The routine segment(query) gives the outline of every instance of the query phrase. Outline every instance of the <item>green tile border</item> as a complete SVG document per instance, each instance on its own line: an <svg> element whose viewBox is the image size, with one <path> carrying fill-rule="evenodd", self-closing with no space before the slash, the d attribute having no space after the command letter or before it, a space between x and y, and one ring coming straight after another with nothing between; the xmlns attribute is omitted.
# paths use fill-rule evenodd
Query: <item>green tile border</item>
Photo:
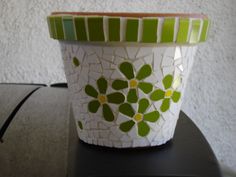
<svg viewBox="0 0 236 177"><path fill-rule="evenodd" d="M163 44L167 43L170 44L194 44L206 41L207 39L210 23L209 19L201 18L194 18L156 17L158 18L151 17L139 18L121 17L114 17L92 16L83 16L53 15L47 17L47 20L50 37L55 39L62 40L74 40L78 41L99 42L126 42L158 44L158 43ZM174 40L176 34L176 40Z"/></svg>

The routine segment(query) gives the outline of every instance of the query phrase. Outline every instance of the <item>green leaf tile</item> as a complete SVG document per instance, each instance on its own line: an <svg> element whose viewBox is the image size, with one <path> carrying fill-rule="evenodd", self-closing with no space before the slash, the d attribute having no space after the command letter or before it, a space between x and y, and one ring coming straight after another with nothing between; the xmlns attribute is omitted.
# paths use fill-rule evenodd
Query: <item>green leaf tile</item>
<svg viewBox="0 0 236 177"><path fill-rule="evenodd" d="M57 39L64 39L64 33L63 28L62 17L55 17L55 24L57 36Z"/></svg>
<svg viewBox="0 0 236 177"><path fill-rule="evenodd" d="M146 122L142 121L138 123L138 132L139 136L143 137L147 136L150 130L150 128L147 124Z"/></svg>
<svg viewBox="0 0 236 177"><path fill-rule="evenodd" d="M167 99L164 99L160 108L162 112L164 112L168 110L170 106L170 98L165 98Z"/></svg>
<svg viewBox="0 0 236 177"><path fill-rule="evenodd" d="M139 100L138 105L138 113L144 113L146 111L150 104L149 103L148 99L144 98L143 98Z"/></svg>
<svg viewBox="0 0 236 177"><path fill-rule="evenodd" d="M188 40L189 24L190 24L189 19L185 18L180 18L179 21L179 27L177 36L177 40L175 40L179 43L184 43L189 42L186 40Z"/></svg>
<svg viewBox="0 0 236 177"><path fill-rule="evenodd" d="M121 72L125 75L128 80L129 78L129 80L134 78L134 70L132 64L128 62L125 62L121 63L119 68Z"/></svg>
<svg viewBox="0 0 236 177"><path fill-rule="evenodd" d="M125 115L132 118L133 117L135 113L133 108L129 103L125 103L119 106L119 112L120 112Z"/></svg>
<svg viewBox="0 0 236 177"><path fill-rule="evenodd" d="M116 90L120 90L126 88L128 88L128 82L123 80L117 79L114 81L113 80L112 87L112 88Z"/></svg>
<svg viewBox="0 0 236 177"><path fill-rule="evenodd" d="M108 29L109 37L109 41L120 41L120 18L109 18L108 21Z"/></svg>
<svg viewBox="0 0 236 177"><path fill-rule="evenodd" d="M153 85L151 83L143 82L139 82L138 87L140 89L145 93L147 94L151 92L153 89Z"/></svg>
<svg viewBox="0 0 236 177"><path fill-rule="evenodd" d="M181 93L177 91L174 91L171 98L172 98L173 102L177 103L179 100L181 96Z"/></svg>
<svg viewBox="0 0 236 177"><path fill-rule="evenodd" d="M88 20L88 26L89 36L89 40L92 41L105 41L104 33L103 28L103 17L88 17L87 22Z"/></svg>
<svg viewBox="0 0 236 177"><path fill-rule="evenodd" d="M157 42L157 34L158 20L156 19L143 19L143 29L142 38L142 42L147 43L152 43Z"/></svg>
<svg viewBox="0 0 236 177"><path fill-rule="evenodd" d="M134 125L136 123L132 120L131 120L121 123L119 127L121 131L126 132L130 131Z"/></svg>
<svg viewBox="0 0 236 177"><path fill-rule="evenodd" d="M203 25L201 33L200 40L201 42L206 41L207 37L208 30L209 26L209 20L208 19L204 19L203 21Z"/></svg>
<svg viewBox="0 0 236 177"><path fill-rule="evenodd" d="M97 98L98 94L98 93L95 88L90 85L86 85L85 88L85 93L90 96L96 98Z"/></svg>
<svg viewBox="0 0 236 177"><path fill-rule="evenodd" d="M85 41L89 40L87 38L86 32L85 19L84 17L75 17L74 20L76 32L77 38L77 40L81 41Z"/></svg>
<svg viewBox="0 0 236 177"><path fill-rule="evenodd" d="M81 130L83 130L83 125L81 121L78 121L78 125Z"/></svg>
<svg viewBox="0 0 236 177"><path fill-rule="evenodd" d="M138 32L139 20L137 19L127 19L126 29L126 33L125 37L127 42L137 42L138 38Z"/></svg>
<svg viewBox="0 0 236 177"><path fill-rule="evenodd" d="M127 101L131 103L136 103L138 100L137 90L135 89L130 89L128 92L127 97Z"/></svg>
<svg viewBox="0 0 236 177"><path fill-rule="evenodd" d="M75 57L73 57L73 63L77 68L80 64L79 60Z"/></svg>
<svg viewBox="0 0 236 177"><path fill-rule="evenodd" d="M152 122L156 122L160 116L159 112L158 111L154 111L146 114L144 114L143 118L145 121Z"/></svg>
<svg viewBox="0 0 236 177"><path fill-rule="evenodd" d="M74 27L73 18L69 16L65 16L67 17L63 17L63 23L65 35L65 39L70 40L76 40L75 32Z"/></svg>
<svg viewBox="0 0 236 177"><path fill-rule="evenodd" d="M115 93L108 94L107 97L109 103L120 104L124 102L125 98L125 97L122 93L118 92L113 92Z"/></svg>
<svg viewBox="0 0 236 177"><path fill-rule="evenodd" d="M173 42L174 38L174 33L175 19L173 18L165 18L163 24L162 28L161 43Z"/></svg>
<svg viewBox="0 0 236 177"><path fill-rule="evenodd" d="M151 75L152 71L152 69L150 65L146 64L142 66L138 72L136 77L138 80L142 80L146 78Z"/></svg>
<svg viewBox="0 0 236 177"><path fill-rule="evenodd" d="M165 88L165 89L169 89L171 87L173 80L173 76L171 75L166 75L163 79L162 81Z"/></svg>
<svg viewBox="0 0 236 177"><path fill-rule="evenodd" d="M99 78L97 81L97 85L100 93L102 94L106 94L107 89L108 85L108 84L105 78L103 77Z"/></svg>
<svg viewBox="0 0 236 177"><path fill-rule="evenodd" d="M153 101L158 101L164 98L165 96L165 92L163 90L159 89L155 90L152 94L151 92L150 99Z"/></svg>
<svg viewBox="0 0 236 177"><path fill-rule="evenodd" d="M96 113L98 109L100 106L100 104L98 100L92 100L94 101L90 101L88 104L88 110L93 113Z"/></svg>
<svg viewBox="0 0 236 177"><path fill-rule="evenodd" d="M192 20L192 30L191 31L189 43L197 43L198 41L199 34L200 30L200 27L201 21L197 19L198 20Z"/></svg>
<svg viewBox="0 0 236 177"><path fill-rule="evenodd" d="M103 109L103 116L106 121L110 121L109 122L114 120L114 116L112 111L108 104L104 104L102 105Z"/></svg>

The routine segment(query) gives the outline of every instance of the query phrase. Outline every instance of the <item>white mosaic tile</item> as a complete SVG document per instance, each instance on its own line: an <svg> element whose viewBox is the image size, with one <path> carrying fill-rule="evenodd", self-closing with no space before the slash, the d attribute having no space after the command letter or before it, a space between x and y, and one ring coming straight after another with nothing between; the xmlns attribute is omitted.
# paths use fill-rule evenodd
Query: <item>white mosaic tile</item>
<svg viewBox="0 0 236 177"><path fill-rule="evenodd" d="M139 47L126 47L127 52L128 54L128 58L131 59L135 59L137 54L139 50Z"/></svg>

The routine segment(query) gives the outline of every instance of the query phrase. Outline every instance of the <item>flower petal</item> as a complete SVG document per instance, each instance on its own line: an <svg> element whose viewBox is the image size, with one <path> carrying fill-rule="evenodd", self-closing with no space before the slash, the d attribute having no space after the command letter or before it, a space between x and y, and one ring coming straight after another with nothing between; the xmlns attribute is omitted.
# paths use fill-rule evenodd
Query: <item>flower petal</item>
<svg viewBox="0 0 236 177"><path fill-rule="evenodd" d="M97 84L99 91L101 94L105 94L106 93L108 84L106 79L103 77L102 77L97 80Z"/></svg>
<svg viewBox="0 0 236 177"><path fill-rule="evenodd" d="M88 110L93 113L96 113L98 109L100 106L100 104L98 100L93 100L89 102L88 105Z"/></svg>
<svg viewBox="0 0 236 177"><path fill-rule="evenodd" d="M153 85L151 83L143 82L139 82L138 87L139 88L145 93L147 94L151 92L153 88Z"/></svg>
<svg viewBox="0 0 236 177"><path fill-rule="evenodd" d="M128 92L127 97L127 101L131 103L136 103L138 100L137 92L136 89L130 89Z"/></svg>
<svg viewBox="0 0 236 177"><path fill-rule="evenodd" d="M125 115L132 118L133 117L135 113L133 108L129 103L125 103L119 106L119 112L120 112Z"/></svg>
<svg viewBox="0 0 236 177"><path fill-rule="evenodd" d="M75 57L73 57L73 63L77 68L80 64L79 60Z"/></svg>
<svg viewBox="0 0 236 177"><path fill-rule="evenodd" d="M136 123L132 120L131 120L121 123L119 127L121 131L126 132L130 131L134 125Z"/></svg>
<svg viewBox="0 0 236 177"><path fill-rule="evenodd" d="M171 75L166 75L163 79L162 81L165 89L169 89L171 87L173 79L173 76Z"/></svg>
<svg viewBox="0 0 236 177"><path fill-rule="evenodd" d="M158 111L154 111L146 114L144 114L143 119L146 121L152 122L156 122L160 116L159 112Z"/></svg>
<svg viewBox="0 0 236 177"><path fill-rule="evenodd" d="M123 80L117 79L115 80L114 80L112 84L112 88L116 90L120 90L126 88L128 88L128 82Z"/></svg>
<svg viewBox="0 0 236 177"><path fill-rule="evenodd" d="M177 103L179 100L181 96L181 93L177 91L174 91L171 98L172 98L173 102Z"/></svg>
<svg viewBox="0 0 236 177"><path fill-rule="evenodd" d="M151 75L152 71L152 69L150 65L146 64L145 65L144 64L138 72L136 77L138 80L142 80L146 78Z"/></svg>
<svg viewBox="0 0 236 177"><path fill-rule="evenodd" d="M155 90L155 91L151 93L150 98L152 101L157 101L163 99L165 96L165 92L163 90L159 89Z"/></svg>
<svg viewBox="0 0 236 177"><path fill-rule="evenodd" d="M108 104L103 104L103 116L106 121L110 121L109 122L114 120L114 115L111 109Z"/></svg>
<svg viewBox="0 0 236 177"><path fill-rule="evenodd" d="M85 88L85 93L90 96L96 98L97 98L98 94L98 93L94 87L90 85L86 85Z"/></svg>
<svg viewBox="0 0 236 177"><path fill-rule="evenodd" d="M170 106L170 98L165 98L167 99L164 99L160 108L162 112L164 112L168 110Z"/></svg>
<svg viewBox="0 0 236 177"><path fill-rule="evenodd" d="M138 134L143 137L147 135L148 135L149 131L150 131L150 127L149 126L146 122L142 121L138 123Z"/></svg>
<svg viewBox="0 0 236 177"><path fill-rule="evenodd" d="M129 78L129 80L134 78L134 70L132 64L128 62L124 62L122 63L121 63L120 67L119 67L121 72L125 75L128 80Z"/></svg>
<svg viewBox="0 0 236 177"><path fill-rule="evenodd" d="M150 105L148 99L144 98L142 99L140 99L138 103L138 113L144 113L147 109L149 106Z"/></svg>
<svg viewBox="0 0 236 177"><path fill-rule="evenodd" d="M125 97L122 93L118 92L113 92L115 93L108 94L107 97L109 103L120 104L124 102L125 98Z"/></svg>
<svg viewBox="0 0 236 177"><path fill-rule="evenodd" d="M78 121L78 125L81 130L83 129L83 125L81 121Z"/></svg>

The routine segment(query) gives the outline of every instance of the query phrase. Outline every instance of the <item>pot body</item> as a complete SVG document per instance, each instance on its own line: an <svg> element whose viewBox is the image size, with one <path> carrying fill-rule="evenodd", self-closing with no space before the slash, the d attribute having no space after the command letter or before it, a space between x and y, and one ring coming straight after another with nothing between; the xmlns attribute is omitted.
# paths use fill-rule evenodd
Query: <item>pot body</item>
<svg viewBox="0 0 236 177"><path fill-rule="evenodd" d="M161 145L173 138L174 133L188 76L192 66L194 56L196 49L195 45L178 46L174 45L166 46L159 45L125 44L119 45L97 44L74 42L66 42L60 41L62 55L64 63L66 77L68 82L69 91L79 138L86 143L104 146L120 148L141 147Z"/></svg>

